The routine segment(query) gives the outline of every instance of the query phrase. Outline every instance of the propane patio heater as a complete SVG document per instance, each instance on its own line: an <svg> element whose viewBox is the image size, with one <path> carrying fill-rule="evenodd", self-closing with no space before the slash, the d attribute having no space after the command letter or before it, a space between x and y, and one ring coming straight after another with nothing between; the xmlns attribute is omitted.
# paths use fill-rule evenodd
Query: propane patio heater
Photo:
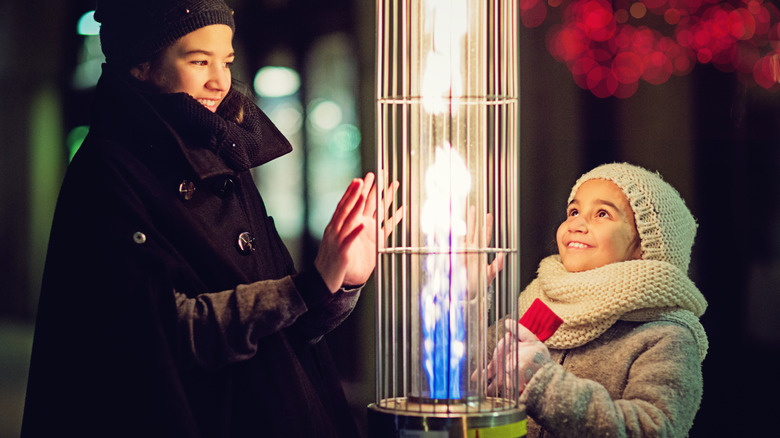
<svg viewBox="0 0 780 438"><path fill-rule="evenodd" d="M396 199L380 200L382 211L394 211L402 205L405 217L388 240L378 239L377 290L376 401L367 407L370 437L469 437L484 436L517 437L525 435L525 413L517 401L520 393L508 387L494 394L487 391L490 384L484 372L498 338L490 328L508 317L518 321L516 296L519 290L518 152L517 0L377 0L378 51L377 80L377 167L381 177L401 183Z"/></svg>

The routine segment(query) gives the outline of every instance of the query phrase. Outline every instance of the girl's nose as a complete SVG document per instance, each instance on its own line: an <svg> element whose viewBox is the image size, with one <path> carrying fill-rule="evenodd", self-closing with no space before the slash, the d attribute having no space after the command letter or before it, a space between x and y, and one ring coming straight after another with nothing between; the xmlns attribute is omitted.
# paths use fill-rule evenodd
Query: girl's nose
<svg viewBox="0 0 780 438"><path fill-rule="evenodd" d="M222 67L221 65L217 65L212 68L210 72L210 76L208 84L209 88L219 91L225 91L229 89L231 83L231 79L230 70Z"/></svg>
<svg viewBox="0 0 780 438"><path fill-rule="evenodd" d="M584 218L580 216L576 216L569 221L568 227L570 232L587 232L587 224Z"/></svg>

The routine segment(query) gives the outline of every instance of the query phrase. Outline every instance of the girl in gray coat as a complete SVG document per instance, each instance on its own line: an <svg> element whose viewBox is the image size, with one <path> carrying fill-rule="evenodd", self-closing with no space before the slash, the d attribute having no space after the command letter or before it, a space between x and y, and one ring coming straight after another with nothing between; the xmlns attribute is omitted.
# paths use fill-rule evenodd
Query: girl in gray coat
<svg viewBox="0 0 780 438"><path fill-rule="evenodd" d="M566 219L558 229L556 237L559 254L542 259L536 279L518 296L521 315L538 298L564 321L551 337L542 342L526 328L513 321L506 324L507 329L494 354L509 355L506 369L491 365L487 377L495 377L493 390L506 390L507 386L521 390L520 401L527 407L529 437L560 437L687 436L702 397L701 362L707 353L708 341L699 319L706 309L707 302L687 274L697 224L678 192L657 174L629 164L615 163L600 166L583 175L575 184L569 196Z"/></svg>

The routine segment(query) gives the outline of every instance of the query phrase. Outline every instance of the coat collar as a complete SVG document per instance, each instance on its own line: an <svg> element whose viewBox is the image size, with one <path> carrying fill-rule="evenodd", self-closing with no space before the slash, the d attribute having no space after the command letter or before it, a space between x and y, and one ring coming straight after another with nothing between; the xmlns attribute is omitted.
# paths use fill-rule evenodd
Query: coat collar
<svg viewBox="0 0 780 438"><path fill-rule="evenodd" d="M161 94L148 91L143 85L128 75L120 73L105 65L97 86L92 121L92 129L110 136L131 138L145 145L158 143L173 144L180 151L195 173L202 179L224 174L230 174L260 165L291 151L292 147L288 141L251 99L232 89L216 114L211 112L185 93ZM234 121L239 113L243 116L240 123Z"/></svg>

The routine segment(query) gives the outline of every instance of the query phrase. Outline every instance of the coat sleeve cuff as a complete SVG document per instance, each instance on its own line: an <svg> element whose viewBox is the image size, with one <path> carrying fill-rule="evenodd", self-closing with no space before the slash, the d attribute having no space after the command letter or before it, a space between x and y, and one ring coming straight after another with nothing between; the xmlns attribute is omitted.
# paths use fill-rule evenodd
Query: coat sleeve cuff
<svg viewBox="0 0 780 438"><path fill-rule="evenodd" d="M309 309L326 304L333 299L333 295L330 291L319 273L316 269L308 269L292 276L293 283L303 298L306 305Z"/></svg>

